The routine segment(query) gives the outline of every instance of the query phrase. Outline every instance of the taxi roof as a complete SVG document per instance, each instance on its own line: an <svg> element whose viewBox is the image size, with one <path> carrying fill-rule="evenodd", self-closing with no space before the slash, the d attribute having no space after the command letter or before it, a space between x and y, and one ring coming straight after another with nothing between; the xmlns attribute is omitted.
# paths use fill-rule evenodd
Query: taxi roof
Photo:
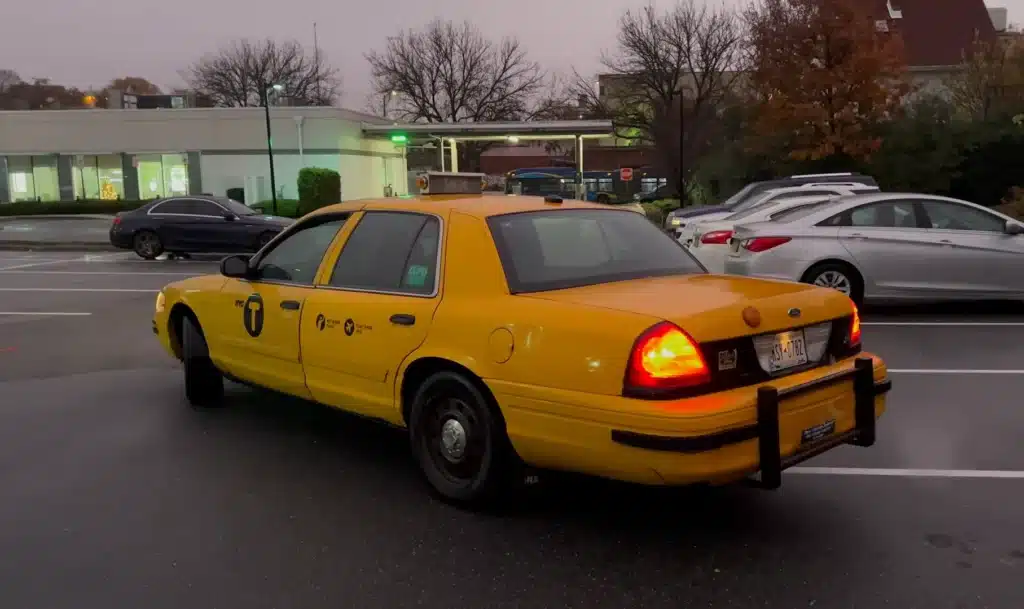
<svg viewBox="0 0 1024 609"><path fill-rule="evenodd" d="M430 194L416 196L353 200L324 207L317 210L313 214L360 211L365 210L389 210L427 212L454 211L480 218L530 211L567 209L615 209L620 207L565 198L558 202L546 202L545 197L524 195Z"/></svg>

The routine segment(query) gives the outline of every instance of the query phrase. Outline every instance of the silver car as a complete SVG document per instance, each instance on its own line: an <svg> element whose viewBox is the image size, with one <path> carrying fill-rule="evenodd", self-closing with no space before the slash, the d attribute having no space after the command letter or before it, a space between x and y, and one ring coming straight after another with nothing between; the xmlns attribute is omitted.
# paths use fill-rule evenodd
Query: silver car
<svg viewBox="0 0 1024 609"><path fill-rule="evenodd" d="M809 283L838 289L856 301L932 301L970 299L1024 300L1024 223L984 207L964 201L938 196L886 192L843 197L819 206L812 206L775 216L771 221L736 226L725 265L726 273Z"/></svg>

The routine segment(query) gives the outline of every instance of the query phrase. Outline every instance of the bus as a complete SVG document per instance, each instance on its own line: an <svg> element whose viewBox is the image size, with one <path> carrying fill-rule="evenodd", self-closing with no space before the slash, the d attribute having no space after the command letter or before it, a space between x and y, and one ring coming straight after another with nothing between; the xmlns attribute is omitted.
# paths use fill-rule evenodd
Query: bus
<svg viewBox="0 0 1024 609"><path fill-rule="evenodd" d="M654 191L667 184L667 179L648 167L634 168L632 180L627 182L619 180L619 170L584 171L582 177L586 192L585 200L602 203L616 203L631 202L635 195ZM515 194L541 196L555 195L567 198L575 198L575 182L577 174L575 167L539 167L515 169L506 174L506 194Z"/></svg>

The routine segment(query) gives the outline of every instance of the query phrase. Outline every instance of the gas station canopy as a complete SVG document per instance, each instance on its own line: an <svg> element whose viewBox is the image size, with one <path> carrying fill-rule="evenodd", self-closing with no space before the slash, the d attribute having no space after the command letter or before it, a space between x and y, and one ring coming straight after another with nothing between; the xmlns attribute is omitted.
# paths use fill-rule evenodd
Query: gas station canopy
<svg viewBox="0 0 1024 609"><path fill-rule="evenodd" d="M363 124L363 134L368 137L389 138L393 141L400 142L416 139L442 139L452 141L492 141L542 140L613 137L614 131L611 120L571 120L565 121L511 122L451 123L423 123Z"/></svg>

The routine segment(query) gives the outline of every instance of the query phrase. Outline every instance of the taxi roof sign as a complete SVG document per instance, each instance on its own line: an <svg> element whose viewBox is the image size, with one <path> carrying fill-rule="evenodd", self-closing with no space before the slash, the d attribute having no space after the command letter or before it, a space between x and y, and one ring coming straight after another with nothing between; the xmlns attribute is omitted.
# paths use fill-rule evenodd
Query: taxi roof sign
<svg viewBox="0 0 1024 609"><path fill-rule="evenodd" d="M458 194L479 195L483 194L485 174L479 173L431 172L426 172L417 177L417 186L421 195L436 194Z"/></svg>

